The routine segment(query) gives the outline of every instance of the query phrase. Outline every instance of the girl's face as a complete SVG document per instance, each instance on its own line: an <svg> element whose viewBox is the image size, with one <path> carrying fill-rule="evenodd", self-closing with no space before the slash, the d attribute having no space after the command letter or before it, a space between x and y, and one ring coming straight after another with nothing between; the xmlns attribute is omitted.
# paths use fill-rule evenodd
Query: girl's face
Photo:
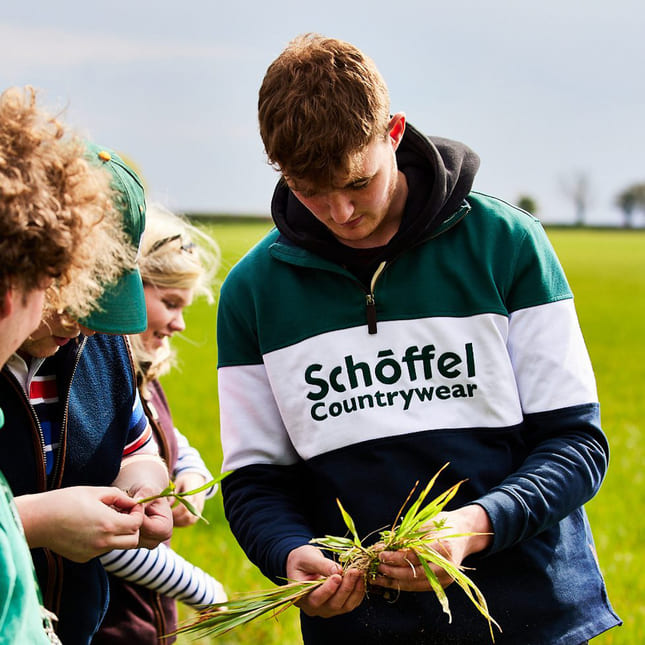
<svg viewBox="0 0 645 645"><path fill-rule="evenodd" d="M186 306L190 305L193 299L193 290L188 288L163 288L148 284L144 284L148 324L146 331L140 334L144 348L149 351L157 351L163 344L163 339L186 329L183 317L183 311Z"/></svg>

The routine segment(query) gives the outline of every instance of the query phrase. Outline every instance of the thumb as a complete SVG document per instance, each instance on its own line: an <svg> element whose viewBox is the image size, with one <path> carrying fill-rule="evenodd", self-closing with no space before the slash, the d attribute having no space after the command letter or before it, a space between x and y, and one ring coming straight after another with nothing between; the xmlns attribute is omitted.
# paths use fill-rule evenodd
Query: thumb
<svg viewBox="0 0 645 645"><path fill-rule="evenodd" d="M326 557L320 552L320 563L318 567L317 567L321 574L327 577L336 574L342 574L342 567L336 562Z"/></svg>
<svg viewBox="0 0 645 645"><path fill-rule="evenodd" d="M105 504L114 508L120 511L128 511L138 504L136 500L120 489L115 487L105 488L105 493L101 497L101 501Z"/></svg>

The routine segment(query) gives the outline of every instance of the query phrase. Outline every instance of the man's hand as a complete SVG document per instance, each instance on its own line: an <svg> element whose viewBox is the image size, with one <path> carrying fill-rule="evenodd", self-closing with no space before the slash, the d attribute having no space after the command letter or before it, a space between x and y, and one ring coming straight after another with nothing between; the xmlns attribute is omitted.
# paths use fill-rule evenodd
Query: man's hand
<svg viewBox="0 0 645 645"><path fill-rule="evenodd" d="M18 496L15 500L24 528L28 544L32 548L45 547L75 562L84 562L113 549L127 549L136 547L139 542L139 531L144 519L144 508L117 487L74 486L35 494Z"/></svg>
<svg viewBox="0 0 645 645"><path fill-rule="evenodd" d="M291 551L287 560L287 577L291 580L303 581L308 580L315 580L325 577L329 578L320 586L315 589L296 604L309 616L331 617L349 612L359 606L363 599L365 592L363 574L355 569L350 569L343 574L342 569L338 564L324 556L319 549L311 545L304 545Z"/></svg>
<svg viewBox="0 0 645 645"><path fill-rule="evenodd" d="M206 481L202 475L196 472L187 472L178 476L175 481L175 490L179 493L196 489L204 485ZM172 512L174 525L180 527L189 526L197 522L199 518L188 510L183 504L180 503L172 506ZM206 495L206 491L202 491L185 499L201 514L204 507Z"/></svg>
<svg viewBox="0 0 645 645"><path fill-rule="evenodd" d="M438 534L436 542L431 547L458 567L468 555L484 550L492 541L492 528L489 517L482 507L474 504L453 511L441 513L436 518L446 520L445 529ZM375 585L403 591L430 591L431 587L420 562L413 551L403 550L399 551L384 551L380 553L380 563L376 578L372 581ZM440 583L445 588L454 581L441 567L430 564ZM442 538L441 533L448 535L474 532L481 534L454 538Z"/></svg>

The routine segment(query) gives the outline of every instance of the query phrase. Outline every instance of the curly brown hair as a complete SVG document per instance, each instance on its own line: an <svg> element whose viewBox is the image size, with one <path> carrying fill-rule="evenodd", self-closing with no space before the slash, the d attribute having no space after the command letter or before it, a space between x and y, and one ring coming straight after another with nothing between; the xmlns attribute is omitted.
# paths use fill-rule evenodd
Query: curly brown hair
<svg viewBox="0 0 645 645"><path fill-rule="evenodd" d="M350 43L316 34L305 34L295 38L268 68L259 92L258 108L260 132L269 162L289 179L304 180L318 186L330 186L337 173L349 173L351 158L377 137L387 137L390 104L388 89L373 61Z"/></svg>
<svg viewBox="0 0 645 645"><path fill-rule="evenodd" d="M87 269L94 261L93 250L87 241L96 241L94 232L98 223L106 223L106 218L117 223L109 174L104 169L90 164L85 158L86 151L83 141L72 133L56 118L38 106L34 89L28 86L24 88L9 88L0 95L0 297L10 288L19 288L26 292L41 287L51 278L55 279L56 293L62 293L69 283L87 273ZM101 291L94 282L82 297L86 300L89 292L93 296ZM117 239L121 236L119 230L110 225ZM64 303L56 301L53 305L60 306Z"/></svg>

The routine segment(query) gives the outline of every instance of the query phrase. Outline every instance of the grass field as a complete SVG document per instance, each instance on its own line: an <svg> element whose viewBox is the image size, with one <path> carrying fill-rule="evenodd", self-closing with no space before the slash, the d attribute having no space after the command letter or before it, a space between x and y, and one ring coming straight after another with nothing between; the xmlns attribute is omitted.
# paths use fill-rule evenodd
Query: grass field
<svg viewBox="0 0 645 645"><path fill-rule="evenodd" d="M549 229L548 233L559 255L575 294L579 317L595 369L602 409L603 425L609 437L612 451L609 473L600 493L587 505L602 569L605 575L611 600L625 625L593 640L594 645L640 645L645 642L645 590L643 536L645 532L645 515L643 511L644 477L640 462L643 437L645 354L643 327L645 319L645 231L607 231L576 229ZM172 407L176 424L198 449L213 471L218 471L221 461L219 440L216 374L215 308L197 301L187 313L187 332L176 341L181 367L163 380ZM205 514L211 523L176 531L172 542L178 551L220 579L230 593L255 590L272 586L244 556L228 530L219 495L207 504ZM276 619L260 620L217 640L224 645L238 644L289 645L301 643L296 610L292 609ZM239 257L269 229L269 222L253 221L239 223L224 221L209 225L209 231L218 241L224 254L220 280ZM180 637L179 644L205 645L210 640ZM182 617L191 617L190 610L181 609Z"/></svg>

